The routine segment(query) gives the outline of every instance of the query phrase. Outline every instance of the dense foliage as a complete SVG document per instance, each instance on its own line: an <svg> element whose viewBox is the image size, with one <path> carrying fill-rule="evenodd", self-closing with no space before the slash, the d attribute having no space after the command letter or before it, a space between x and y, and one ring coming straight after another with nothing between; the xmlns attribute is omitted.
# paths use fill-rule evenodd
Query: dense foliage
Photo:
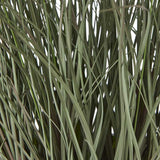
<svg viewBox="0 0 160 160"><path fill-rule="evenodd" d="M138 1L130 0L62 0L58 1L52 0L1 0L0 3L0 159L7 160L111 160L160 160L160 154L160 66L160 0L142 0Z"/></svg>

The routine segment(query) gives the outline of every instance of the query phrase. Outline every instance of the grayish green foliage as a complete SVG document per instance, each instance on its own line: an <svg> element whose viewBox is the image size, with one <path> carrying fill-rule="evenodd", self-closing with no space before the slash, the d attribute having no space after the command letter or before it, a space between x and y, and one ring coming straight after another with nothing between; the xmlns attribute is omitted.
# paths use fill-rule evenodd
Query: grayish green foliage
<svg viewBox="0 0 160 160"><path fill-rule="evenodd" d="M159 130L160 124L160 76L160 4L159 0L143 0L136 2L133 0L69 0L70 1L61 0L58 6L55 0L1 0L0 3L0 159L17 160L111 160L160 160L160 134Z"/></svg>

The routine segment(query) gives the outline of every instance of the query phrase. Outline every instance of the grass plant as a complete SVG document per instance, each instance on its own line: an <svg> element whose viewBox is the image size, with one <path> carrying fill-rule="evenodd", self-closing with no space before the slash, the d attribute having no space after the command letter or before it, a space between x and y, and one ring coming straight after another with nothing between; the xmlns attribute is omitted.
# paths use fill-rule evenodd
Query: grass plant
<svg viewBox="0 0 160 160"><path fill-rule="evenodd" d="M62 0L58 1L52 0L1 0L0 3L0 159L5 160L160 160L160 154L160 43L160 0L143 0L139 1L129 0Z"/></svg>

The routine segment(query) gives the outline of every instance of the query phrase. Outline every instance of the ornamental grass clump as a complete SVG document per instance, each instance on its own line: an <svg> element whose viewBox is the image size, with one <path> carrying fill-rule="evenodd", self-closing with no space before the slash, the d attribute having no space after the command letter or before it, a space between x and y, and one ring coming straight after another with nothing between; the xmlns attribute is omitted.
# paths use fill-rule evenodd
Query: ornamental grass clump
<svg viewBox="0 0 160 160"><path fill-rule="evenodd" d="M118 1L114 0L19 0L2 0L0 3L0 159L5 160L160 160L160 154L160 43L160 4L159 0L145 1L122 0Z"/></svg>

